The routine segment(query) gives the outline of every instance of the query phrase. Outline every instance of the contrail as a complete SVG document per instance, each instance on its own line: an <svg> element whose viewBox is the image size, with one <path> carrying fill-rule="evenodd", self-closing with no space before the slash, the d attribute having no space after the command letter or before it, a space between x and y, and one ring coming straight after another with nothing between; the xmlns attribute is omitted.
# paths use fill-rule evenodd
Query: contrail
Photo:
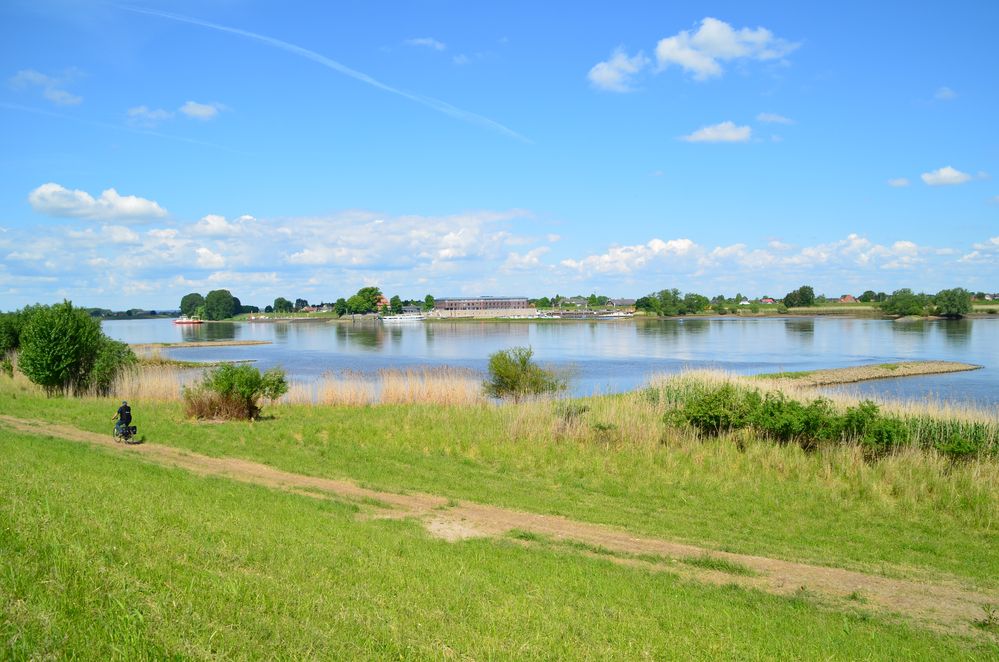
<svg viewBox="0 0 999 662"><path fill-rule="evenodd" d="M62 119L88 125L112 130L144 135L218 149L245 156L253 156L250 153L214 143L137 128L81 118L37 108L4 102L0 102L0 109L4 109Z"/></svg>
<svg viewBox="0 0 999 662"><path fill-rule="evenodd" d="M337 72L389 93L397 95L423 105L460 120L496 131L531 145L531 140L498 122L478 114L458 108L439 99L410 93L390 86L364 73L351 68L314 51L274 38L237 28L225 26L177 14L152 9L124 6L118 6L123 10L195 25L252 39L311 60Z"/></svg>

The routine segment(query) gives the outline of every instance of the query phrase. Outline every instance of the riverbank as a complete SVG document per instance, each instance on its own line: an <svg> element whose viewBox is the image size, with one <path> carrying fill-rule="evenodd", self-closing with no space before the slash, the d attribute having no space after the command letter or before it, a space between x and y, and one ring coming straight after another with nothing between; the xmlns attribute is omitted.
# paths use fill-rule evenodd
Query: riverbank
<svg viewBox="0 0 999 662"><path fill-rule="evenodd" d="M162 349L179 348L217 347L232 346L247 346L272 344L272 341L266 340L214 340L210 341L192 341L170 342L138 343L130 343L129 346L136 352L142 352Z"/></svg>
<svg viewBox="0 0 999 662"><path fill-rule="evenodd" d="M940 374L979 370L983 366L958 362L938 361L915 361L911 362L888 363L841 368L791 372L765 373L754 376L759 379L782 380L791 380L796 386L813 387L853 383L872 380L887 379L914 376Z"/></svg>
<svg viewBox="0 0 999 662"><path fill-rule="evenodd" d="M267 622L304 654L319 641L343 641L342 614L375 609L351 626L354 640L369 642L385 620L417 650L429 653L437 635L482 656L524 653L501 643L538 628L570 638L576 650L619 652L626 643L671 636L658 620L696 613L683 627L699 637L739 624L738 646L762 656L820 657L834 636L837 650L862 658L991 656L997 641L979 604L999 601L999 559L994 551L994 522L999 520L999 463L991 455L955 461L930 449L903 448L871 461L856 444L827 445L808 451L739 430L714 436L668 422L673 400L689 390L677 379L618 396L502 404L335 406L266 404L260 421L202 423L184 418L180 403L129 398L143 444L127 447L104 445L113 398L49 398L32 386L0 375L0 443L8 460L0 469L0 506L19 551L0 588L17 599L18 641L40 641L43 633L87 638L94 650L111 635L79 628L81 615L98 609L109 628L143 628L131 641L208 642L255 657L267 650L250 621ZM34 579L51 564L70 569L84 591ZM210 480L183 472L182 467L204 460L222 467ZM777 588L774 579L789 563L808 571ZM414 619L449 625L427 639L425 627L403 627ZM165 448L187 463L153 466ZM249 474L274 484L242 486L231 481ZM427 501L419 511L395 512L407 499ZM365 597L344 612L341 596L358 592ZM497 636L496 648L477 646L484 632ZM118 602L98 605L88 596L108 593ZM137 511L126 496L142 492L145 506ZM441 603L463 615L456 621L441 615ZM565 632L565 618L590 625ZM164 521L177 535L162 539ZM455 593L454 572L466 587ZM140 595L119 587L146 586ZM295 616L272 621L274 611ZM728 376L742 385L760 382ZM642 547L635 539L662 541Z"/></svg>

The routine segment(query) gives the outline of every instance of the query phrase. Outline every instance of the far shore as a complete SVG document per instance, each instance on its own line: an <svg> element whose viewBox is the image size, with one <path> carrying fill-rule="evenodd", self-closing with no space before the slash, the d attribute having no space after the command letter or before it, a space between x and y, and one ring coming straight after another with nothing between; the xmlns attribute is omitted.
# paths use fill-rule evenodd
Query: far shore
<svg viewBox="0 0 999 662"><path fill-rule="evenodd" d="M168 348L184 348L207 347L232 346L244 346L272 344L272 341L264 340L217 340L213 341L168 342L150 343L138 343L129 345L134 351L139 352Z"/></svg>

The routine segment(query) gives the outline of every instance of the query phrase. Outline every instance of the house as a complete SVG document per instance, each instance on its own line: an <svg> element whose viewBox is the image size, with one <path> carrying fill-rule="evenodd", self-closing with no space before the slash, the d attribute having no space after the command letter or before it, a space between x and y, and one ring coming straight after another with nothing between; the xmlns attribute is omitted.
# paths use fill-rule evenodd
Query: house
<svg viewBox="0 0 999 662"><path fill-rule="evenodd" d="M422 308L418 306L414 305L404 305L402 308L402 312L405 314L417 314L422 312Z"/></svg>
<svg viewBox="0 0 999 662"><path fill-rule="evenodd" d="M857 303L857 299L853 296L849 294L844 294L839 298L838 303Z"/></svg>
<svg viewBox="0 0 999 662"><path fill-rule="evenodd" d="M764 297L760 299L760 303L765 304L775 304L776 300L771 297Z"/></svg>
<svg viewBox="0 0 999 662"><path fill-rule="evenodd" d="M313 306L309 305L311 306L306 306L300 309L299 312L312 313L317 312L317 307Z"/></svg>
<svg viewBox="0 0 999 662"><path fill-rule="evenodd" d="M379 309L390 306L390 300L383 295L381 295L376 304L376 307Z"/></svg>
<svg viewBox="0 0 999 662"><path fill-rule="evenodd" d="M738 305L742 306L745 305L750 305L750 302L746 299L741 300Z"/></svg>
<svg viewBox="0 0 999 662"><path fill-rule="evenodd" d="M618 299L608 299L607 305L611 307L633 307L637 301L634 299L630 299L620 298Z"/></svg>

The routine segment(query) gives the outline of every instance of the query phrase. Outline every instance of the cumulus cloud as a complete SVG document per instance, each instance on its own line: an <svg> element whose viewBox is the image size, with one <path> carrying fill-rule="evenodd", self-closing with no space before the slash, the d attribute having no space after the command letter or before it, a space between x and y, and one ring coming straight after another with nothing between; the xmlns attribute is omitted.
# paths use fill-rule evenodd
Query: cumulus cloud
<svg viewBox="0 0 999 662"><path fill-rule="evenodd" d="M521 254L514 252L510 252L502 268L506 270L522 270L535 269L541 266L541 257L552 250L547 246L541 246Z"/></svg>
<svg viewBox="0 0 999 662"><path fill-rule="evenodd" d="M433 50L440 51L446 50L447 47L445 43L431 37L419 37L417 38L411 38L404 41L405 45L429 48Z"/></svg>
<svg viewBox="0 0 999 662"><path fill-rule="evenodd" d="M898 188L903 187L908 187L910 184L910 179L903 177L889 179L887 182L889 186Z"/></svg>
<svg viewBox="0 0 999 662"><path fill-rule="evenodd" d="M774 113L763 112L758 114L756 118L759 121L765 123L792 124L794 123L794 121L784 116Z"/></svg>
<svg viewBox="0 0 999 662"><path fill-rule="evenodd" d="M195 251L198 266L207 269L219 269L225 265L225 259L219 254L205 247L198 247Z"/></svg>
<svg viewBox="0 0 999 662"><path fill-rule="evenodd" d="M245 215L239 217L231 221L220 215L211 214L203 217L194 225L193 232L199 235L215 237L229 237L239 235L246 231L247 227L256 220L253 216Z"/></svg>
<svg viewBox="0 0 999 662"><path fill-rule="evenodd" d="M179 111L187 117L204 121L214 119L221 111L226 110L226 106L217 102L213 102L205 104L192 101L187 101L184 105L180 107Z"/></svg>
<svg viewBox="0 0 999 662"><path fill-rule="evenodd" d="M598 63L592 67L588 74L588 78L594 87L603 90L623 93L632 91L631 79L648 64L649 60L640 52L633 56L628 56L623 49L619 48L614 51L609 59Z"/></svg>
<svg viewBox="0 0 999 662"><path fill-rule="evenodd" d="M738 126L729 120L718 124L703 127L686 136L680 138L687 142L746 142L750 140L752 131L751 127L747 126Z"/></svg>
<svg viewBox="0 0 999 662"><path fill-rule="evenodd" d="M661 70L675 64L698 80L705 80L723 75L722 62L741 60L754 60L763 61L780 59L795 50L799 45L774 36L770 30L762 27L736 29L726 22L710 17L705 17L695 32L685 30L659 41L655 51L658 64Z"/></svg>
<svg viewBox="0 0 999 662"><path fill-rule="evenodd" d="M19 70L10 80L10 84L16 89L33 88L40 89L44 98L58 105L77 105L84 101L82 97L68 92L65 87L81 75L77 69L70 69L62 76L55 77L46 75L33 69Z"/></svg>
<svg viewBox="0 0 999 662"><path fill-rule="evenodd" d="M98 220L133 220L165 217L167 212L154 201L134 196L122 196L113 188L105 189L97 199L88 193L79 189L71 190L52 182L42 185L31 191L28 197L29 202L35 211L52 216L93 219Z"/></svg>
<svg viewBox="0 0 999 662"><path fill-rule="evenodd" d="M696 244L688 238L674 239L666 241L656 238L645 244L626 246L612 246L605 253L586 256L580 260L566 259L561 262L562 266L580 272L591 273L630 273L641 269L654 262L687 256L696 249Z"/></svg>
<svg viewBox="0 0 999 662"><path fill-rule="evenodd" d="M933 171L921 174L922 181L928 185L932 186L953 185L962 184L972 179L971 175L960 171L950 166L946 166Z"/></svg>

